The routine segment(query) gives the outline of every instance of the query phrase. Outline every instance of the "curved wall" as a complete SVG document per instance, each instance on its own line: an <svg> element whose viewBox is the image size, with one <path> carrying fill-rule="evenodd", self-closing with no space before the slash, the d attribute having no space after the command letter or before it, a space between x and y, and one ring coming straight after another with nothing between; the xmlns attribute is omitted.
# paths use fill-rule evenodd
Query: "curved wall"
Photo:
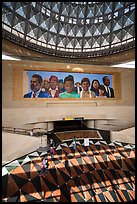
<svg viewBox="0 0 137 204"><path fill-rule="evenodd" d="M135 69L114 68L103 66L83 65L79 64L78 67L82 68L85 72L102 73L114 73L114 78L113 82L114 84L114 88L116 91L116 97L112 99L111 98L106 100L102 99L79 99L75 100L69 99L64 100L62 99L23 99L23 88L26 84L23 84L23 70L32 69L37 70L41 69L47 71L45 70L56 71L54 70L64 71L65 69L70 73L76 65L75 64L61 63L42 62L21 60L22 61L3 61L2 64L2 114L3 118L2 122L2 126L17 127L23 127L28 128L33 126L34 128L37 123L43 123L48 121L61 120L65 117L83 117L86 119L110 119L115 121L118 120L118 125L120 125L119 120L123 125L123 120L125 121L125 125L132 124L134 125L134 115L135 93ZM67 68L69 65L69 69Z"/></svg>

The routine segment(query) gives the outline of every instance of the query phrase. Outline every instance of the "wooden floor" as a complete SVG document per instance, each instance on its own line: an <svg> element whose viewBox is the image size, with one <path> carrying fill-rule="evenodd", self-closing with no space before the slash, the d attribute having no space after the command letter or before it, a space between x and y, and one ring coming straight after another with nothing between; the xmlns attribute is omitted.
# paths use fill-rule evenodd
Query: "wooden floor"
<svg viewBox="0 0 137 204"><path fill-rule="evenodd" d="M72 131L58 132L54 134L61 140L61 141L71 139L75 138L74 137L79 139L82 138L93 138L100 139L101 137L98 131L94 130L81 130L77 131Z"/></svg>
<svg viewBox="0 0 137 204"><path fill-rule="evenodd" d="M121 143L117 142L109 143L105 141L92 142L90 139L90 146L85 147L82 140L77 140L76 150L73 149L72 140L59 144L56 149L56 154L52 157L46 152L42 152L36 151L17 159L2 167L2 202L34 202L38 201L51 202L120 202L135 201L135 145ZM48 159L49 165L46 176L44 173L40 177L41 164L43 155Z"/></svg>

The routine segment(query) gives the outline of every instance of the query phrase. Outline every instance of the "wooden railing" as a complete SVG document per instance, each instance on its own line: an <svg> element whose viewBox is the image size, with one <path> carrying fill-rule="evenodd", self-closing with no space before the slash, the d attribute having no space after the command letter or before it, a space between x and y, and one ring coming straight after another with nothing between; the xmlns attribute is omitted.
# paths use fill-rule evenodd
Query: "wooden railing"
<svg viewBox="0 0 137 204"><path fill-rule="evenodd" d="M41 128L35 128L31 129L33 128L29 129L20 128L6 127L2 127L2 131L5 132L13 133L17 134L21 134L33 136L40 136L44 134L45 130Z"/></svg>

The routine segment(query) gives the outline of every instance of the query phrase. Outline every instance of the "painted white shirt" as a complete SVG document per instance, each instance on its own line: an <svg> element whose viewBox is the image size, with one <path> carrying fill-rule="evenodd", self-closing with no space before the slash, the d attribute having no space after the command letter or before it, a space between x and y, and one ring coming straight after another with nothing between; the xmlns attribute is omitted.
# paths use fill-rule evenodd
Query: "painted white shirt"
<svg viewBox="0 0 137 204"><path fill-rule="evenodd" d="M50 88L49 90L52 96L53 99L55 95L55 94L58 89L58 88L57 86L55 90L54 88L54 90Z"/></svg>
<svg viewBox="0 0 137 204"><path fill-rule="evenodd" d="M37 99L41 90L40 88L40 90L36 92L32 92L31 98L33 98L33 94L36 93L35 99L36 97Z"/></svg>
<svg viewBox="0 0 137 204"><path fill-rule="evenodd" d="M107 93L109 92L109 97L111 97L111 95L110 88L104 85L105 88Z"/></svg>

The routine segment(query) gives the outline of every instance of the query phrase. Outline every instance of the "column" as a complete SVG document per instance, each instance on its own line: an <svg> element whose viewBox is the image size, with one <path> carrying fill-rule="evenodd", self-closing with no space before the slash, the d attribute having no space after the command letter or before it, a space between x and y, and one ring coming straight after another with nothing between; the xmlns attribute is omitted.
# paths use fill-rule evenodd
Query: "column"
<svg viewBox="0 0 137 204"><path fill-rule="evenodd" d="M87 127L90 128L95 128L94 120L88 120L87 123Z"/></svg>
<svg viewBox="0 0 137 204"><path fill-rule="evenodd" d="M35 124L34 129L36 129L37 132L38 130L38 128L41 133L43 133L41 132L47 133L47 131L48 127L47 122L43 122L45 123L39 123Z"/></svg>
<svg viewBox="0 0 137 204"><path fill-rule="evenodd" d="M46 136L45 134L41 136L41 147L46 147L47 145L47 134Z"/></svg>
<svg viewBox="0 0 137 204"><path fill-rule="evenodd" d="M48 122L47 125L47 131L51 131L54 130L54 122Z"/></svg>

